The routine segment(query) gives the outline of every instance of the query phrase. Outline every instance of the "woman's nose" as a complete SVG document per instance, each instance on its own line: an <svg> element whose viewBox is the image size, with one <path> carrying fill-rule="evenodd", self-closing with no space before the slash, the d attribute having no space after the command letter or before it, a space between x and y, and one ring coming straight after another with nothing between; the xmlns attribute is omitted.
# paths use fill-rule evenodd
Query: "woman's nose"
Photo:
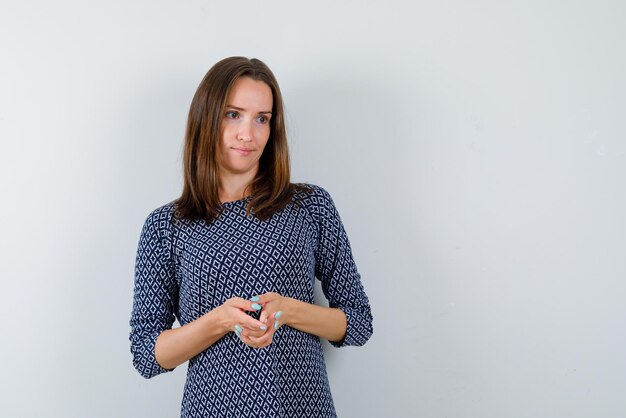
<svg viewBox="0 0 626 418"><path fill-rule="evenodd" d="M238 132L238 139L244 141L244 142L251 141L253 136L253 131L252 122L245 122L240 125L240 128Z"/></svg>

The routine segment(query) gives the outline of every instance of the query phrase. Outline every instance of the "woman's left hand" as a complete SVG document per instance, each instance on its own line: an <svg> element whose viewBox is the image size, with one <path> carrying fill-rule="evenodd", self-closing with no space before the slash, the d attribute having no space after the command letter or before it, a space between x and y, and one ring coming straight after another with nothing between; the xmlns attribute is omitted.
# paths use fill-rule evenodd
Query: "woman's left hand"
<svg viewBox="0 0 626 418"><path fill-rule="evenodd" d="M277 293L270 292L253 297L250 301L260 304L262 308L259 319L267 328L263 334L250 335L245 330L241 335L243 342L252 347L262 348L271 344L275 332L283 325L287 325L295 330L306 333L337 343L344 341L347 330L347 317L344 311L339 308L324 307L298 300L293 298L285 297Z"/></svg>
<svg viewBox="0 0 626 418"><path fill-rule="evenodd" d="M290 309L293 299L281 295L273 292L269 292L264 294L253 297L250 300L259 304L262 306L261 314L259 318L260 322L266 323L267 329L264 334L259 337L248 336L242 333L242 341L248 345L255 348L263 348L268 346L272 343L274 334L282 325L287 324L289 316Z"/></svg>

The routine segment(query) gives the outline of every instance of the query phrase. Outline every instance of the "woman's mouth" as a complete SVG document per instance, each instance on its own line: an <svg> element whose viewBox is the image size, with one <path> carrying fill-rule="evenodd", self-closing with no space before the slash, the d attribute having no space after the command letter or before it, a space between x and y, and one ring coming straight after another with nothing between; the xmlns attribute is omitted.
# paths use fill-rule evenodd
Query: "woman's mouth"
<svg viewBox="0 0 626 418"><path fill-rule="evenodd" d="M253 150L251 149L235 148L231 148L239 154L245 156L246 156L252 153Z"/></svg>

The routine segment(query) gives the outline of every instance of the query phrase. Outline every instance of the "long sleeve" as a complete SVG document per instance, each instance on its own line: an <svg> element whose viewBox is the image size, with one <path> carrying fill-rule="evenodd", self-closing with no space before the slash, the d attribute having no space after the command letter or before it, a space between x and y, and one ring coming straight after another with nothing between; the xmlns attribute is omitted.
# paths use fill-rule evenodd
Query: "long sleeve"
<svg viewBox="0 0 626 418"><path fill-rule="evenodd" d="M319 231L316 254L316 275L321 281L323 291L329 302L330 307L342 309L347 318L347 327L345 339L340 342L331 342L335 347L350 346L359 346L365 344L373 333L371 308L354 261L348 238L338 213L331 197L328 192L318 186L316 192L317 202L315 206L319 224Z"/></svg>
<svg viewBox="0 0 626 418"><path fill-rule="evenodd" d="M145 222L140 237L136 259L135 272L134 295L130 324L131 328L130 339L134 366L143 377L150 378L168 370L161 368L155 358L155 346L157 338L163 331L171 328L175 318L174 314L177 310L178 290L176 283L171 252L171 233L172 211L171 207L165 206L151 213Z"/></svg>

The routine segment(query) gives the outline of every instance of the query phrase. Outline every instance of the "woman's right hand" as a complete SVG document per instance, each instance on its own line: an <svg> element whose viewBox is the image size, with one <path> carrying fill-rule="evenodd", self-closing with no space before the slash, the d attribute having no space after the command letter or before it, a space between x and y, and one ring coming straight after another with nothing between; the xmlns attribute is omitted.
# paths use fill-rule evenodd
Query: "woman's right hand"
<svg viewBox="0 0 626 418"><path fill-rule="evenodd" d="M211 310L197 319L177 328L165 330L159 335L155 344L155 359L160 366L165 369L173 369L188 360L205 350L230 332L235 332L239 335L262 335L266 332L261 328L266 326L246 313L260 310L261 306L251 301L236 297L228 300L218 307ZM253 342L248 343L247 337L241 336L242 341L252 347L256 347Z"/></svg>
<svg viewBox="0 0 626 418"><path fill-rule="evenodd" d="M220 322L226 332L235 332L243 342L252 347L257 348L249 339L249 337L257 338L265 334L267 328L266 324L250 316L245 312L257 312L261 309L261 305L239 297L234 297L229 299L216 309L219 313Z"/></svg>

